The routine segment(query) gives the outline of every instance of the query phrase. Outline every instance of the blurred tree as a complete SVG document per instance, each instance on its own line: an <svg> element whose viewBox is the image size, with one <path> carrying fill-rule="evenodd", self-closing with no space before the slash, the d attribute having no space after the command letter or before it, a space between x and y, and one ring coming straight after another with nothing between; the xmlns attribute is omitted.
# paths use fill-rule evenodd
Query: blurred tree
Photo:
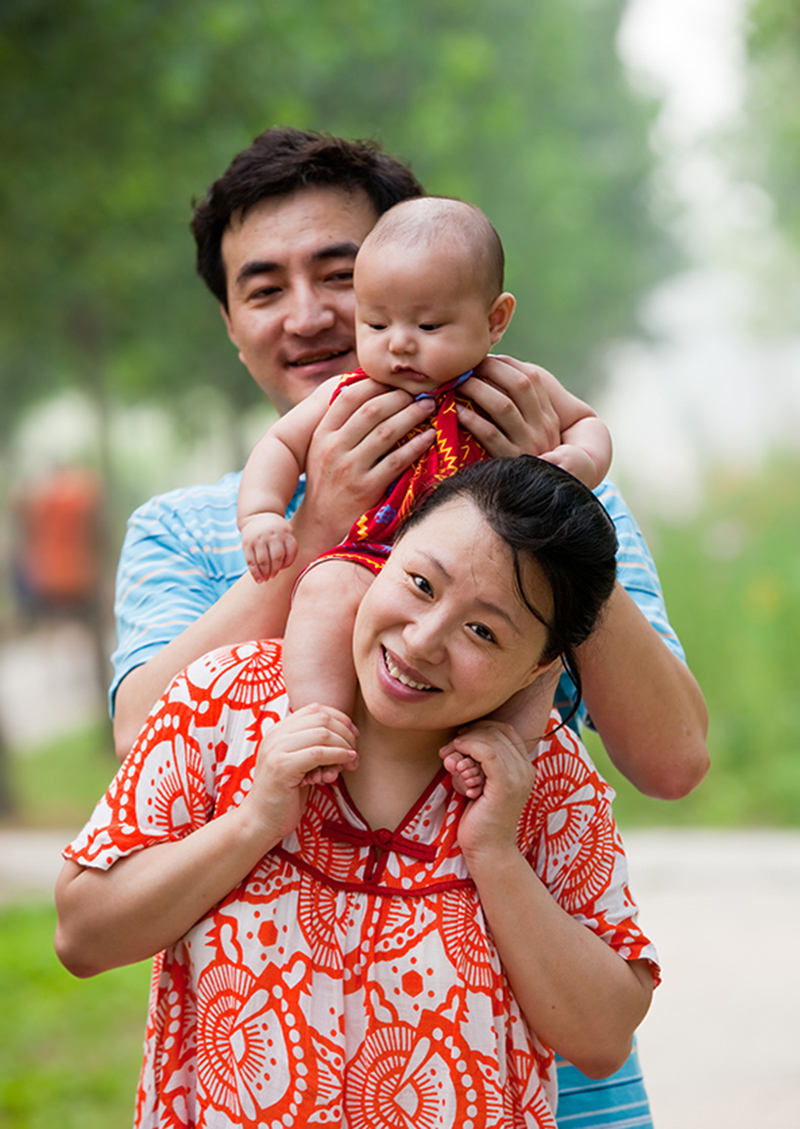
<svg viewBox="0 0 800 1129"><path fill-rule="evenodd" d="M760 175L776 201L779 220L796 245L800 247L800 199L797 188L800 181L800 9L795 0L754 0L749 12L748 50L749 54L749 107L751 123L750 141L756 149Z"/></svg>
<svg viewBox="0 0 800 1129"><path fill-rule="evenodd" d="M223 388L235 412L259 396L227 342L215 310L194 276L188 205L243 145L269 124L285 123L355 136L375 136L412 165L431 191L462 195L486 208L508 246L508 285L518 294L519 309L507 347L554 368L576 390L587 387L595 347L633 327L637 297L664 266L663 249L648 217L646 187L651 158L646 140L653 110L627 87L613 47L624 0L410 0L398 5L376 5L363 0L269 0L11 0L4 0L0 16L0 207L2 211L0 297L0 427L9 430L29 401L69 382L89 393L102 414L114 398L155 398L173 404L202 384Z"/></svg>

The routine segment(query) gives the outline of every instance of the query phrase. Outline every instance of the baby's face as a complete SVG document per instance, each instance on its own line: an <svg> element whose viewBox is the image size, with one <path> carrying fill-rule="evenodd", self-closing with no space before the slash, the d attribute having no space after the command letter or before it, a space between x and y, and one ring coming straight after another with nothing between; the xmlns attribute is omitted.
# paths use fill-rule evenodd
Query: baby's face
<svg viewBox="0 0 800 1129"><path fill-rule="evenodd" d="M489 319L490 306L484 289L476 289L465 276L463 257L446 249L408 248L392 244L372 250L370 246L361 249L356 260L354 283L356 302L356 339L359 364L373 380L417 394L431 391L478 365L494 344Z"/></svg>

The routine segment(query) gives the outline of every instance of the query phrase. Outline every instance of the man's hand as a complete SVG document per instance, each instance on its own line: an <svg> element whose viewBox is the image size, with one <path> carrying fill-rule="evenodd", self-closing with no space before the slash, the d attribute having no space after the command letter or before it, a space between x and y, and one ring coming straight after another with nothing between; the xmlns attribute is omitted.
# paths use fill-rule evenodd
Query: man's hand
<svg viewBox="0 0 800 1129"><path fill-rule="evenodd" d="M468 408L459 408L459 421L484 447L492 457L515 457L522 454L538 456L557 447L562 441L559 420L547 387L555 379L550 373L536 365L524 363L506 355L490 355L475 369L475 375L463 384L463 392L488 415L489 419Z"/></svg>
<svg viewBox="0 0 800 1129"><path fill-rule="evenodd" d="M307 487L302 509L304 522L311 526L304 534L311 533L321 552L342 539L359 516L376 504L400 474L427 450L434 438L434 430L426 429L395 450L396 444L430 415L434 406L432 400L415 401L404 390L390 390L369 379L345 387L330 406L314 433L307 459Z"/></svg>

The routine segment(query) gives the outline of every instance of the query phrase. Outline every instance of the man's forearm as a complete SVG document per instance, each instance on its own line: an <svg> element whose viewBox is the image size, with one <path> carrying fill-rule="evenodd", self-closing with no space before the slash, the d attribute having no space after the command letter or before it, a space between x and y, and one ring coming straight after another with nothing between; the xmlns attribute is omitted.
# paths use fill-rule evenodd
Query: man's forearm
<svg viewBox="0 0 800 1129"><path fill-rule="evenodd" d="M579 660L585 705L613 763L644 794L663 799L677 799L686 795L701 782L710 766L706 744L708 717L703 695L688 667L668 649L621 586L617 585L598 629L580 649Z"/></svg>

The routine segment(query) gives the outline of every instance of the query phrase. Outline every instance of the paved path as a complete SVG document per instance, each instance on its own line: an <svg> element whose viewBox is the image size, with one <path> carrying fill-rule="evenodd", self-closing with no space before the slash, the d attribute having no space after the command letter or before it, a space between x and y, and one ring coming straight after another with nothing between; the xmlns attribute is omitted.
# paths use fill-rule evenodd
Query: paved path
<svg viewBox="0 0 800 1129"><path fill-rule="evenodd" d="M800 985L796 966L800 935L800 833L716 833L700 831L632 832L625 836L630 861L633 891L640 904L642 922L659 947L665 979L640 1030L638 1043L658 1129L800 1129ZM0 831L0 900L50 896L60 864L59 850L70 837L69 832L40 834Z"/></svg>

